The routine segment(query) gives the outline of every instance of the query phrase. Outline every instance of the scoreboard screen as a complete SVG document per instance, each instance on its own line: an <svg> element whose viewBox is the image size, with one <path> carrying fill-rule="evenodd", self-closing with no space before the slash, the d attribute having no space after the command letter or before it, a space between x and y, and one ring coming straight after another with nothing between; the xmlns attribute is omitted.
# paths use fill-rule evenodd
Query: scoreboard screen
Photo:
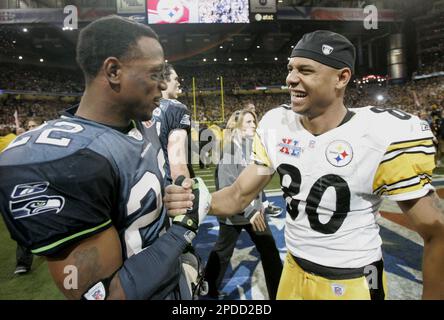
<svg viewBox="0 0 444 320"><path fill-rule="evenodd" d="M147 0L146 6L147 10L148 24L169 24L192 23L249 23L249 5L248 0Z"/></svg>

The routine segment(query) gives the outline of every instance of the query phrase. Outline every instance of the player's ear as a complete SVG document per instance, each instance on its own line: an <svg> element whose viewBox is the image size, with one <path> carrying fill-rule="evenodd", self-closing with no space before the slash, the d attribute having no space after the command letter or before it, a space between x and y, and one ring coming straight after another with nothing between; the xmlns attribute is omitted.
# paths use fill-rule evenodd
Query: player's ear
<svg viewBox="0 0 444 320"><path fill-rule="evenodd" d="M103 66L104 72L107 79L109 83L114 85L119 84L120 84L121 78L122 69L122 65L118 58L113 57L109 57L104 61Z"/></svg>
<svg viewBox="0 0 444 320"><path fill-rule="evenodd" d="M351 78L352 73L351 72L350 68L345 68L338 70L337 77L338 75L338 80L336 84L336 89L340 90L346 87Z"/></svg>

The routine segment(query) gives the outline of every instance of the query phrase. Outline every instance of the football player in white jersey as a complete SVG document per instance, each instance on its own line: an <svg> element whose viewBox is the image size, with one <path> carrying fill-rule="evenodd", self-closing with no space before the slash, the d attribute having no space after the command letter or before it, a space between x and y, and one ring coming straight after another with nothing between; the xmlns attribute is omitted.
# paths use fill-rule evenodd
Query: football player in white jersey
<svg viewBox="0 0 444 320"><path fill-rule="evenodd" d="M416 117L398 110L370 106L359 109L348 109L344 104L344 92L354 70L355 48L344 36L328 31L316 31L305 35L293 49L288 65L287 83L291 98L291 108L279 107L268 112L260 122L254 150L256 163L247 167L233 185L212 194L210 212L215 215L227 215L241 211L270 180L274 172L278 172L287 205L285 237L288 250L277 298L282 299L383 299L387 297L377 216L382 197L396 201L412 225L424 240L423 275L423 299L444 299L444 217L443 210L431 184L431 177L434 166L433 136L428 125ZM182 202L190 199L188 189L172 185L167 190L165 199L171 215L185 213Z"/></svg>

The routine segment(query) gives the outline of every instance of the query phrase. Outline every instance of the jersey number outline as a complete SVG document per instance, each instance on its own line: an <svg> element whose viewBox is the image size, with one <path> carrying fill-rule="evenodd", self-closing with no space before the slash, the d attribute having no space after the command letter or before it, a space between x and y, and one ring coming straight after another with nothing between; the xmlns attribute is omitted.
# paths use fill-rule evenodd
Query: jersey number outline
<svg viewBox="0 0 444 320"><path fill-rule="evenodd" d="M370 110L375 113L380 113L387 112L391 115L401 120L409 120L412 116L409 114L401 110L393 108L388 108L378 107L377 106L370 108Z"/></svg>
<svg viewBox="0 0 444 320"><path fill-rule="evenodd" d="M319 178L312 186L306 200L306 206L305 211L308 217L309 222L312 229L324 234L333 234L341 227L350 210L350 202L351 196L350 189L347 183L342 177L332 174L328 174ZM286 202L286 208L292 220L296 219L299 213L298 207L301 200L293 199L300 191L300 187L302 182L302 178L299 169L289 164L282 164L276 169L280 177L280 181ZM324 224L319 219L319 215L317 211L324 193L329 187L333 187L336 192L336 209L328 222Z"/></svg>
<svg viewBox="0 0 444 320"><path fill-rule="evenodd" d="M54 138L49 135L54 132L78 133L84 130L84 127L78 124L73 123L64 121L62 121L54 124L55 127L59 127L63 126L72 127L70 128L52 128L44 130L37 138L35 142L37 144L45 144L66 147L68 146L72 139L66 138ZM10 144L7 149L9 149L20 146L25 145L31 138L30 136L26 136L21 138L20 137ZM39 129L44 127L42 125Z"/></svg>
<svg viewBox="0 0 444 320"><path fill-rule="evenodd" d="M161 193L161 185L159 180L154 173L147 171L134 185L131 189L129 195L126 207L127 212L127 216L137 214L142 207L143 199L152 191L156 195L155 207L153 210L144 214L135 220L125 229L124 236L125 240L127 257L129 258L131 255L136 254L143 249L143 240L139 230L145 228L157 219L160 215L163 203Z"/></svg>

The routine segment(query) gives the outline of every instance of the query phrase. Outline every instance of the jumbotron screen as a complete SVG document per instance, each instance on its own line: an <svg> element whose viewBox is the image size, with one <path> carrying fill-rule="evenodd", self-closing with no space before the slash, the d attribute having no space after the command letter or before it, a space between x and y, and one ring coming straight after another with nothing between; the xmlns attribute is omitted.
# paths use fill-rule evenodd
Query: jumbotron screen
<svg viewBox="0 0 444 320"><path fill-rule="evenodd" d="M192 23L249 23L249 0L147 0L147 7L148 24L169 24Z"/></svg>

